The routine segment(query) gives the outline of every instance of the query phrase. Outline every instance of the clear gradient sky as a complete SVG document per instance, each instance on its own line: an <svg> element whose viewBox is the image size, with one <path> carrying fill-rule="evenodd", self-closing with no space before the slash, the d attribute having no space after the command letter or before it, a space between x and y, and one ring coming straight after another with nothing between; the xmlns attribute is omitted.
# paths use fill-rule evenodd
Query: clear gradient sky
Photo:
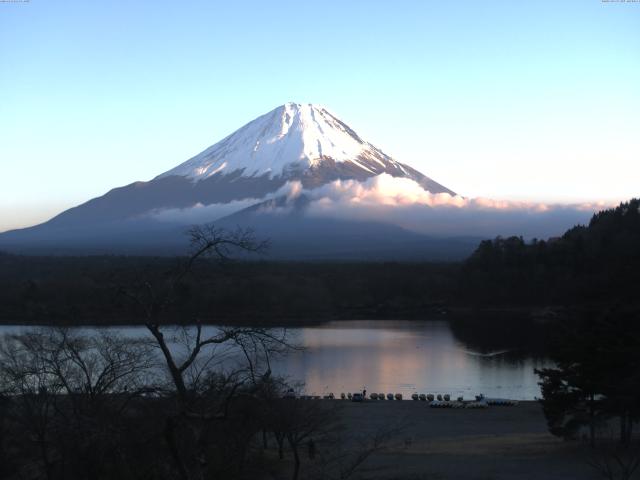
<svg viewBox="0 0 640 480"><path fill-rule="evenodd" d="M614 201L640 195L640 2L591 0L469 1L188 1L71 1L31 0L25 3L0 3L0 231L41 222L60 211L133 181L151 179L214 143L252 119L288 101L325 104L364 137L398 160L413 166L462 195L549 201Z"/></svg>

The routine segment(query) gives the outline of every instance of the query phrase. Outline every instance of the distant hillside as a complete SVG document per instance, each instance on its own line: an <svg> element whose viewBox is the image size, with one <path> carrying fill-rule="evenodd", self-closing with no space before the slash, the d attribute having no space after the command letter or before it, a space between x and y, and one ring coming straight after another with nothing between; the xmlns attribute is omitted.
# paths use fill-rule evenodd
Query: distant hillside
<svg viewBox="0 0 640 480"><path fill-rule="evenodd" d="M633 199L612 209L604 210L593 215L587 226L577 226L567 231L562 237L548 240L537 240L527 243L520 237L498 238L481 242L477 249L465 263L463 271L462 286L465 295L481 302L516 303L565 302L569 301L592 302L617 299L624 302L636 298L640 280L640 199Z"/></svg>

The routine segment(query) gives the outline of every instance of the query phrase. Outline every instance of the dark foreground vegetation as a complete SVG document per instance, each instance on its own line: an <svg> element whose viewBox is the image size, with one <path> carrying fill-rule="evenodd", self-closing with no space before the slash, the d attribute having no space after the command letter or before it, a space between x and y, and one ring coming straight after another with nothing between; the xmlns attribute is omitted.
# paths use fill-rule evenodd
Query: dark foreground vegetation
<svg viewBox="0 0 640 480"><path fill-rule="evenodd" d="M640 414L640 200L634 200L594 216L588 226L572 228L560 238L528 243L516 237L486 241L463 264L355 264L235 263L228 260L235 250L258 252L265 247L245 231L225 232L209 227L194 229L192 256L177 259L106 257L78 258L39 258L0 255L0 318L6 323L73 325L131 323L144 325L149 333L147 342L114 336L86 337L61 327L4 337L0 350L0 476L11 478L178 478L184 480L211 478L249 478L261 472L286 470L292 478L348 478L398 430L394 424L363 437L341 429L335 402L306 402L282 397L289 386L271 375L270 358L291 349L285 330L273 326L345 318L450 318L455 334L483 349L516 342L532 348L540 344L557 367L540 371L544 411L551 433L562 438L586 438L593 449L592 466L606 478L631 478L640 463L640 450L634 433ZM205 335L204 323L228 324ZM236 353L235 363L222 362L231 351ZM316 460L305 470L304 457Z"/></svg>
<svg viewBox="0 0 640 480"><path fill-rule="evenodd" d="M556 307L542 312L538 321L544 334L545 354L555 361L556 367L539 370L543 397L542 403L550 432L563 438L582 438L587 440L592 448L599 447L600 456L594 456L593 466L607 478L630 478L640 465L640 446L634 436L634 427L640 418L640 201L635 199L616 208L595 214L588 226L576 226L557 239L527 243L518 238L498 239L483 242L462 268L461 283L469 286L470 295L480 302L482 298L493 304L507 303L530 304L537 302Z"/></svg>
<svg viewBox="0 0 640 480"><path fill-rule="evenodd" d="M158 479L252 478L271 469L278 471L290 466L288 478L299 479L303 450L318 461L305 471L305 478L346 479L393 433L394 427L363 438L346 433L339 435L334 404L284 398L291 387L272 375L269 359L293 349L284 330L255 327L223 327L204 329L196 316L187 317L181 326L165 327L166 312L181 300L184 280L192 276L198 262L209 254L221 261L235 249L258 252L263 246L246 231L226 232L205 226L192 231L193 253L160 282L144 280L120 284L118 292L124 308L140 319L149 334L144 338L126 338L107 331L90 336L62 328L49 328L3 337L0 343L0 474L1 478L92 479Z"/></svg>
<svg viewBox="0 0 640 480"><path fill-rule="evenodd" d="M67 479L155 479L256 478L270 471L282 478L300 478L301 464L305 463L305 478L344 479L351 477L365 460L396 432L396 426L390 424L366 437L341 429L336 403L283 398L288 386L272 376L268 368L268 358L287 348L286 339L271 331L251 329L226 329L206 338L197 328L186 327L177 331L161 331L167 340L170 333L180 340L184 355L159 353L166 345L163 340L131 340L112 334L89 337L65 330L48 328L25 334L5 337L0 345L0 478ZM219 368L220 354L213 345L233 347L242 353L245 361L224 370Z"/></svg>

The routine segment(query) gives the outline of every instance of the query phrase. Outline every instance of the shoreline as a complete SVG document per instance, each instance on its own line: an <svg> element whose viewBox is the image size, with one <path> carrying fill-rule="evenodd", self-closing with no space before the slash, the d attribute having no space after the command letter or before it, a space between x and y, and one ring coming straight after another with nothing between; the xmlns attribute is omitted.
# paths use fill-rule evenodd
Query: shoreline
<svg viewBox="0 0 640 480"><path fill-rule="evenodd" d="M539 312L554 308L547 305L529 306L525 307L519 306L447 306L443 304L422 309L399 310L382 314L368 309L357 311L341 312L337 314L324 316L316 315L306 317L294 316L288 317L280 315L276 318L272 316L248 315L237 316L223 315L217 318L209 318L201 319L200 324L210 326L261 326L273 328L284 327L300 327L321 325L332 322L365 321L413 321L420 322L443 321L451 322L456 321L465 321L480 317L502 316L506 315L521 318L529 318ZM144 326L144 322L130 319L116 320L112 319L104 320L89 319L83 320L74 319L73 321L28 322L23 320L11 320L4 318L0 318L0 326L30 326L45 327L50 326L73 327L107 327L118 326L131 327ZM198 322L189 322L181 323L165 319L162 324L168 326L182 325L189 326L196 326Z"/></svg>

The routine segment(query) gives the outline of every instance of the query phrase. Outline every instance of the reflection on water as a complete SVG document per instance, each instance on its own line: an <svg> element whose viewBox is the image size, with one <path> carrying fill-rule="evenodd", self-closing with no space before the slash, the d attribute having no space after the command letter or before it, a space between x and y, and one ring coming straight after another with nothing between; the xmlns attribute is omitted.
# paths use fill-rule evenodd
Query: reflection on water
<svg viewBox="0 0 640 480"><path fill-rule="evenodd" d="M503 351L485 355L471 351L456 340L446 322L393 321L340 321L316 327L295 329L296 338L307 349L275 362L274 371L304 382L306 393L321 395L331 392L335 393L360 391L366 388L370 392L403 393L406 397L413 393L443 393L470 398L477 394L522 399L533 399L541 394L533 369L547 365L543 362L529 358L516 361L506 358Z"/></svg>
<svg viewBox="0 0 640 480"><path fill-rule="evenodd" d="M450 393L453 397L462 396L469 399L480 393L493 397L503 397L524 400L541 396L534 369L549 365L541 361L528 358L517 360L507 358L504 351L481 354L472 350L455 339L447 322L397 321L339 321L312 327L288 329L294 340L305 347L304 351L295 352L272 363L274 373L305 384L305 393L317 395L360 391L366 388L369 392L402 393L408 399L412 393ZM112 327L125 336L136 337L149 335L143 327ZM20 333L24 327L2 326L0 333ZM83 333L90 333L92 329L82 328Z"/></svg>

